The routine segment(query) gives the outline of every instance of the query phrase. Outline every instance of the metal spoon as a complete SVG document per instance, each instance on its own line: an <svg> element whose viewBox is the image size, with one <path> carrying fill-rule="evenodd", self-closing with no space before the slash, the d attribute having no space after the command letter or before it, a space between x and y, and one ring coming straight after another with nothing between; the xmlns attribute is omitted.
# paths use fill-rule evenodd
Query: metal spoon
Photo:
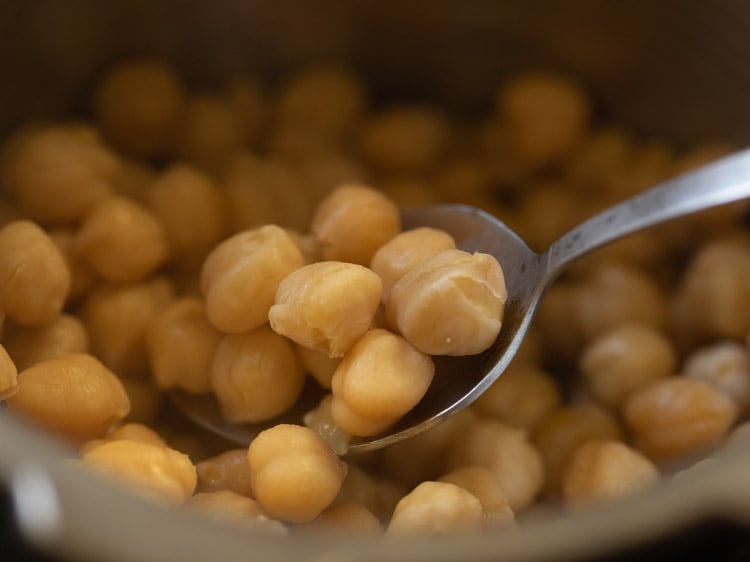
<svg viewBox="0 0 750 562"><path fill-rule="evenodd" d="M427 226L445 230L453 236L461 249L493 254L502 265L509 297L501 333L492 347L479 355L464 357L436 357L436 375L427 394L417 406L384 434L366 438L355 438L350 442L348 452L366 452L405 440L432 427L471 404L502 374L518 350L533 318L542 295L558 275L574 260L601 246L634 232L695 212L750 197L750 150L745 150L645 191L591 218L564 235L541 254L534 253L518 235L496 218L478 209L461 205L442 205L403 211L404 229ZM303 414L314 406L316 398L307 393L295 409L283 417L261 425L232 425L222 420L217 404L212 398L174 392L170 395L180 409L197 424L217 434L242 444L248 444L259 431L281 421L300 423Z"/></svg>

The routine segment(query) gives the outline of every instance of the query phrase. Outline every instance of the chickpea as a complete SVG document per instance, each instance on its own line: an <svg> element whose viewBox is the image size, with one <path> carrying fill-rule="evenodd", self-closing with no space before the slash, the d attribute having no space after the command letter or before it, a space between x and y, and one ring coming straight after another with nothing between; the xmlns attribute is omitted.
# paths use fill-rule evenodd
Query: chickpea
<svg viewBox="0 0 750 562"><path fill-rule="evenodd" d="M166 278L159 277L152 280L139 283L119 285L103 285L91 292L83 304L81 316L89 335L91 352L101 359L104 364L121 376L130 376L146 373L148 369L148 356L146 348L145 335L148 324L153 316L173 299L174 293L172 285Z"/></svg>
<svg viewBox="0 0 750 562"><path fill-rule="evenodd" d="M590 133L583 141L566 165L566 175L570 181L577 185L583 186L586 190L601 191L610 179L624 170L633 158L634 142L631 135L622 128L615 126L606 126Z"/></svg>
<svg viewBox="0 0 750 562"><path fill-rule="evenodd" d="M211 391L210 375L213 358L222 334L210 324L203 301L193 297L185 297L172 302L156 313L147 326L145 334L145 343L151 368L157 387L162 388L176 387L192 393L206 393Z"/></svg>
<svg viewBox="0 0 750 562"><path fill-rule="evenodd" d="M573 151L580 143L588 127L591 109L588 96L580 85L569 79L558 75L541 73L530 73L518 76L504 84L497 95L497 111L508 129L511 148L514 154L520 161L536 167L541 167L558 162Z"/></svg>
<svg viewBox="0 0 750 562"><path fill-rule="evenodd" d="M52 432L72 440L81 442L105 435L112 425L126 417L130 409L130 400L118 378L93 356L86 354L70 354L39 362L18 374L18 391L5 402L9 410Z"/></svg>
<svg viewBox="0 0 750 562"><path fill-rule="evenodd" d="M328 445L337 455L342 456L347 453L352 436L341 428L335 421L332 414L331 407L333 400L332 394L326 394L320 401L317 406L303 415L303 422L305 426L311 429L321 436Z"/></svg>
<svg viewBox="0 0 750 562"><path fill-rule="evenodd" d="M516 359L500 377L474 404L474 409L483 415L494 416L515 427L531 431L546 416L562 405L562 395L555 380L539 367L528 363L519 363Z"/></svg>
<svg viewBox="0 0 750 562"><path fill-rule="evenodd" d="M483 521L482 506L478 498L463 488L451 483L426 481L422 483L400 500L395 509L386 531L386 536L437 536L460 533L481 533Z"/></svg>
<svg viewBox="0 0 750 562"><path fill-rule="evenodd" d="M316 531L320 531L361 535L381 535L383 531L383 526L375 515L365 507L348 501L347 503L338 503L326 509L310 526Z"/></svg>
<svg viewBox="0 0 750 562"><path fill-rule="evenodd" d="M166 446L166 442L157 432L145 425L131 422L116 428L108 433L106 439L111 441L125 439L152 444L153 445Z"/></svg>
<svg viewBox="0 0 750 562"><path fill-rule="evenodd" d="M637 450L619 441L603 440L601 441L589 441L574 450L566 466L562 479L562 498L567 505L578 505L584 503L608 501L631 494L654 484L659 478L659 470L650 460Z"/></svg>
<svg viewBox="0 0 750 562"><path fill-rule="evenodd" d="M377 329L368 332L357 341L346 354L333 375L331 412L336 424L348 433L355 435L373 435L381 432L414 407L426 393L434 374L434 364L428 356L417 351L404 339L385 330Z"/></svg>
<svg viewBox="0 0 750 562"><path fill-rule="evenodd" d="M379 192L361 185L349 184L337 188L317 205L311 223L311 230L320 245L322 259L343 261L368 266L380 246L387 242L400 232L401 226L399 211L395 204Z"/></svg>
<svg viewBox="0 0 750 562"><path fill-rule="evenodd" d="M21 325L28 326L36 326L46 324L54 320L61 312L69 294L71 281L70 273L63 256L46 233L34 223L25 220L12 222L0 229L0 277L3 281L0 292L0 307L9 318Z"/></svg>
<svg viewBox="0 0 750 562"><path fill-rule="evenodd" d="M369 328L381 299L382 283L377 275L365 267L350 263L331 261L324 261L301 267L284 278L278 286L274 303L268 312L268 319L273 330L304 346L324 352L331 358L342 357L349 349Z"/></svg>
<svg viewBox="0 0 750 562"><path fill-rule="evenodd" d="M155 170L147 164L141 161L125 158L122 159L120 173L113 179L113 186L117 194L121 196L138 202L144 204L148 202L149 194L152 186L157 174Z"/></svg>
<svg viewBox="0 0 750 562"><path fill-rule="evenodd" d="M0 345L0 401L5 400L13 396L18 390L18 374L16 366L4 346Z"/></svg>
<svg viewBox="0 0 750 562"><path fill-rule="evenodd" d="M628 427L634 433L635 446L660 466L704 451L718 444L727 434L737 417L737 408L734 402L722 392L697 379L684 377L671 377L651 384L633 395L623 404L623 416Z"/></svg>
<svg viewBox="0 0 750 562"><path fill-rule="evenodd" d="M211 251L204 263L201 273L201 287L206 300L206 308L209 320L219 330L229 333L241 333L260 327L268 321L269 313L281 281L305 264L302 254L286 232L278 226L268 225L254 230L239 233L222 242Z"/></svg>
<svg viewBox="0 0 750 562"><path fill-rule="evenodd" d="M3 173L2 181L6 189L16 197L20 206L30 218L42 223L73 224L81 220L94 205L110 195L113 181L120 172L120 163L116 155L105 147L94 130L87 126L48 126L29 131L20 132L16 140L18 144Z"/></svg>
<svg viewBox="0 0 750 562"><path fill-rule="evenodd" d="M78 317L68 314L62 314L49 324L36 327L19 327L9 332L5 338L5 347L19 370L23 370L43 360L49 359L70 353L87 353L89 349L89 338L86 328L83 323Z"/></svg>
<svg viewBox="0 0 750 562"><path fill-rule="evenodd" d="M186 96L180 81L174 70L163 63L153 60L132 60L120 64L108 70L101 79L94 92L93 109L100 127L115 145L134 155L148 158L162 156L171 151L184 111Z"/></svg>
<svg viewBox="0 0 750 562"><path fill-rule="evenodd" d="M379 183L379 188L385 195L402 209L407 209L441 203L441 198L433 186L420 178L406 177L396 177L394 178L381 179Z"/></svg>
<svg viewBox="0 0 750 562"><path fill-rule="evenodd" d="M316 204L340 185L347 184L364 184L369 176L358 161L344 154L336 152L325 151L321 152L307 153L293 163L295 168L310 192L312 202ZM385 191L381 184L380 191Z"/></svg>
<svg viewBox="0 0 750 562"><path fill-rule="evenodd" d="M750 411L750 356L746 347L736 342L724 341L697 349L686 357L682 371L688 377L693 377L708 383L734 400L741 414Z"/></svg>
<svg viewBox="0 0 750 562"><path fill-rule="evenodd" d="M280 424L260 433L252 442L248 450L251 478L254 495L266 513L282 520L298 523L309 522L316 518L336 498L346 474L346 467L327 446L320 436L305 427L286 424Z"/></svg>
<svg viewBox="0 0 750 562"><path fill-rule="evenodd" d="M371 513L376 514L380 514L383 506L379 489L378 482L364 469L349 461L347 464L346 476L344 480L337 496L331 506L343 504L354 504L362 507Z"/></svg>
<svg viewBox="0 0 750 562"><path fill-rule="evenodd" d="M187 499L184 506L191 510L202 513L219 520L225 520L237 523L242 523L254 529L267 531L274 534L285 535L289 532L281 522L270 520L264 513L258 502L250 498L228 490L221 490L212 492L200 492Z"/></svg>
<svg viewBox="0 0 750 562"><path fill-rule="evenodd" d="M71 278L71 284L68 297L68 302L76 303L92 289L97 280L95 273L86 261L77 253L76 244L77 233L74 229L58 228L47 232L49 237L58 249L66 262Z"/></svg>
<svg viewBox="0 0 750 562"><path fill-rule="evenodd" d="M243 136L243 143L254 144L263 132L268 116L267 99L262 87L258 82L249 77L240 76L231 79L223 90L222 96L232 112L234 119L238 123Z"/></svg>
<svg viewBox="0 0 750 562"><path fill-rule="evenodd" d="M210 379L211 385L220 405L222 416L231 423L254 423L268 420L282 414L292 406L300 395L305 381L305 372L292 344L265 325L245 333L226 335L218 345L212 363Z"/></svg>
<svg viewBox="0 0 750 562"><path fill-rule="evenodd" d="M550 414L535 427L532 438L538 449L544 462L544 494L548 500L559 498L562 475L573 451L582 444L594 440L618 440L622 438L622 431L616 418L605 409L591 402L581 402L564 406Z"/></svg>
<svg viewBox="0 0 750 562"><path fill-rule="evenodd" d="M215 492L226 490L248 497L252 497L252 491L248 458L246 449L231 449L201 461L196 464L198 480L198 489L202 492Z"/></svg>
<svg viewBox="0 0 750 562"><path fill-rule="evenodd" d="M515 517L504 492L496 476L486 467L478 466L466 466L452 471L439 478L439 482L446 482L454 484L466 490L478 498L482 506L483 522L484 531L491 532L514 523Z"/></svg>
<svg viewBox="0 0 750 562"><path fill-rule="evenodd" d="M585 347L579 359L579 368L593 396L607 406L617 409L629 395L653 381L673 375L677 367L677 353L671 341L660 331L649 325L633 323L623 323L615 326L594 339Z"/></svg>
<svg viewBox="0 0 750 562"><path fill-rule="evenodd" d="M480 253L470 253L455 249L443 251L422 262L407 273L393 286L386 307L386 318L389 325L400 333L420 351L434 355L465 355L476 354L489 348L496 339L501 327L507 293L501 266L492 255Z"/></svg>
<svg viewBox="0 0 750 562"><path fill-rule="evenodd" d="M115 196L102 201L91 210L78 231L76 242L76 250L102 279L113 282L132 282L141 281L154 272L167 260L169 248L163 226L157 217L148 209L132 200Z"/></svg>
<svg viewBox="0 0 750 562"><path fill-rule="evenodd" d="M149 193L151 207L162 223L172 258L191 266L200 264L212 248L217 244L224 234L224 202L220 190L208 176L188 165L177 164L170 167L155 180Z"/></svg>
<svg viewBox="0 0 750 562"><path fill-rule="evenodd" d="M444 250L455 249L455 241L449 234L443 231L426 227L422 227L400 233L380 247L375 254L370 264L370 268L379 275L383 283L383 301L387 302L391 289L401 277L416 266L427 259Z"/></svg>
<svg viewBox="0 0 750 562"><path fill-rule="evenodd" d="M152 425L156 423L162 412L163 400L163 395L154 385L152 381L144 378L138 378L129 377L121 379L121 381L131 401L131 409L125 420L131 422Z"/></svg>
<svg viewBox="0 0 750 562"><path fill-rule="evenodd" d="M299 357L306 371L325 389L331 390L331 380L336 369L341 362L341 358L330 358L325 352L309 348L302 345L296 344L296 349Z"/></svg>
<svg viewBox="0 0 750 562"><path fill-rule="evenodd" d="M128 485L145 496L172 504L181 504L192 495L196 485L196 477L195 468L188 456L168 447L126 439L107 442L85 452L82 457L83 465L109 477Z"/></svg>
<svg viewBox="0 0 750 562"><path fill-rule="evenodd" d="M480 418L463 431L448 453L447 469L451 470L469 465L479 465L488 469L495 475L508 499L509 504L514 513L518 513L532 503L542 489L544 478L544 469L542 457L536 446L531 443L525 431L510 426L497 420Z"/></svg>

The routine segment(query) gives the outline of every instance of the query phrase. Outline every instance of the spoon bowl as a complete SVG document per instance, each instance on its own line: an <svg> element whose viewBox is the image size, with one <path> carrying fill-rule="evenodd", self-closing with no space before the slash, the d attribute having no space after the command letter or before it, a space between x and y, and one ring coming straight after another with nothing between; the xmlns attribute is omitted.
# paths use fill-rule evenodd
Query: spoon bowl
<svg viewBox="0 0 750 562"><path fill-rule="evenodd" d="M444 230L453 236L459 248L471 252L481 252L493 255L503 268L508 296L501 332L491 347L478 355L459 357L435 357L435 377L427 393L418 405L383 434L365 438L352 438L347 453L366 452L405 440L431 428L471 404L501 375L515 355L527 332L545 290L570 263L595 249L629 234L696 212L750 197L750 150L745 150L645 191L596 215L564 235L541 254L534 253L519 236L500 220L481 210L463 205L440 205L402 211L403 229L426 226ZM298 404L284 416L259 425L235 425L222 420L216 400L209 396L194 396L178 391L169 392L171 399L189 418L202 427L246 446L259 431L277 423L301 423L302 415L314 407L322 394L314 389L306 390Z"/></svg>

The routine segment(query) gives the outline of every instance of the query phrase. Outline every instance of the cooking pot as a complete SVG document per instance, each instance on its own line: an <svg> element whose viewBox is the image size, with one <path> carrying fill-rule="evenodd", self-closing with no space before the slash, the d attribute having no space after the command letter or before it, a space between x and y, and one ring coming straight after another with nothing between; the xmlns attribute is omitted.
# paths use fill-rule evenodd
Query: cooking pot
<svg viewBox="0 0 750 562"><path fill-rule="evenodd" d="M750 25L750 5L729 0L686 4L677 0L614 2L546 2L539 0L450 2L446 0L357 1L226 0L222 1L86 0L15 2L0 3L0 133L25 120L74 113L86 103L84 94L103 66L114 59L133 54L152 54L172 61L193 85L211 85L236 72L251 72L271 81L308 61L339 60L359 70L380 99L431 99L468 115L487 109L490 93L504 75L528 67L552 68L582 78L594 93L601 113L643 134L687 143L700 139L726 139L742 145L750 141ZM528 517L519 530L488 537L398 541L345 537L302 537L290 539L264 535L148 503L79 470L65 458L71 455L63 444L0 412L0 485L11 499L13 524L28 545L58 557L75 560L136 562L225 560L388 561L602 560L680 536L668 544L683 551L696 536L692 529L719 528L734 537L750 534L750 432L745 428L717 453L647 493L614 504L561 515L541 512Z"/></svg>

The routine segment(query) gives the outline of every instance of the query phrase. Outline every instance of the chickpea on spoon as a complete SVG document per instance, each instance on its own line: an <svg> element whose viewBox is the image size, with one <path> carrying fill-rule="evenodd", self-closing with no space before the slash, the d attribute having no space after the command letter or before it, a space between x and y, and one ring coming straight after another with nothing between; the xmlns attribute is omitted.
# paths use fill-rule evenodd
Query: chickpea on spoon
<svg viewBox="0 0 750 562"><path fill-rule="evenodd" d="M505 224L483 211L462 205L443 205L403 211L401 224L405 230L426 227L442 230L453 237L458 248L467 252L478 252L494 256L501 265L508 296L499 335L489 348L477 354L460 356L435 356L435 376L421 401L403 417L380 433L366 437L353 437L348 444L348 452L364 452L377 449L407 439L432 427L471 404L501 375L517 352L535 314L539 302L546 289L571 262L599 247L640 230L699 211L750 197L750 151L742 151L695 171L665 182L598 214L567 233L540 254L535 253ZM196 423L218 434L241 443L249 443L259 431L276 423L241 425L225 422L212 401L182 393L172 393L175 403ZM299 417L312 406L303 397L293 411L284 416L283 421Z"/></svg>

